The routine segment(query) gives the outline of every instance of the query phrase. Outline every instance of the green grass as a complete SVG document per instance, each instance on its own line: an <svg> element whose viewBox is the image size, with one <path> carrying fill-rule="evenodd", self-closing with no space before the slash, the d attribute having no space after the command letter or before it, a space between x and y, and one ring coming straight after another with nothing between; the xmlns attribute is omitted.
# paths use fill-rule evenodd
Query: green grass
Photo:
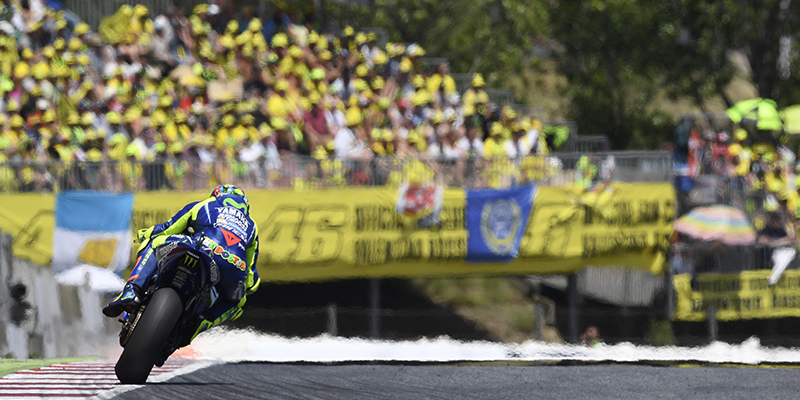
<svg viewBox="0 0 800 400"><path fill-rule="evenodd" d="M536 327L534 303L512 286L508 279L501 277L468 277L464 278L418 278L413 280L413 284L437 303L449 308L466 319L472 321L501 341L519 343L533 338ZM558 342L560 338L554 328L545 327L545 341Z"/></svg>
<svg viewBox="0 0 800 400"><path fill-rule="evenodd" d="M670 320L652 319L645 335L645 341L651 345L660 346L670 346L675 344L675 338L671 322Z"/></svg>
<svg viewBox="0 0 800 400"><path fill-rule="evenodd" d="M35 369L55 364L65 363L88 360L95 360L98 358L62 358L58 359L29 359L25 360L11 359L0 359L0 377L22 370L26 370Z"/></svg>

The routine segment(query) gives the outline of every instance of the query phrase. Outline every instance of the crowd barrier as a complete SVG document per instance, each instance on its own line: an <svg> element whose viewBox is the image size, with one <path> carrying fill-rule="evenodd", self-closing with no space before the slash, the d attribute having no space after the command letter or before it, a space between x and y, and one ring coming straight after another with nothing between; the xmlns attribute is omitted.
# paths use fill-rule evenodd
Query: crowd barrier
<svg viewBox="0 0 800 400"><path fill-rule="evenodd" d="M92 190L116 192L162 190L192 191L211 188L220 183L232 183L247 189L307 189L382 186L396 187L410 179L432 180L437 185L452 187L479 188L501 188L533 182L543 186L562 186L576 183L578 161L585 154L565 153L545 157L529 156L518 159L501 158L488 160L478 159L444 160L438 159L381 157L365 160L316 159L302 156L270 158L252 162L230 161L203 162L198 158L168 158L152 162L124 161L84 162L39 162L19 161L0 164L0 193L57 191L62 190ZM629 182L669 182L672 177L672 161L668 152L623 152L591 153L586 156L598 164L611 156L615 159L612 181Z"/></svg>
<svg viewBox="0 0 800 400"><path fill-rule="evenodd" d="M261 247L258 266L264 279L274 281L305 281L366 277L398 277L497 274L513 275L571 273L589 265L611 265L626 266L659 274L663 272L671 233L675 198L671 185L663 183L615 183L600 192L588 191L576 186L540 187L519 248L519 258L509 263L466 263L468 230L465 222L466 192L460 188L435 188L441 195L441 209L437 212L438 224L424 228L397 211L402 191L391 187L301 190L248 190L251 213L260 231ZM14 235L14 254L44 265L49 264L53 253L53 233L58 211L52 194L32 193L4 195L0 207L0 227ZM131 228L133 232L165 221L186 204L209 195L204 191L143 191L134 193Z"/></svg>

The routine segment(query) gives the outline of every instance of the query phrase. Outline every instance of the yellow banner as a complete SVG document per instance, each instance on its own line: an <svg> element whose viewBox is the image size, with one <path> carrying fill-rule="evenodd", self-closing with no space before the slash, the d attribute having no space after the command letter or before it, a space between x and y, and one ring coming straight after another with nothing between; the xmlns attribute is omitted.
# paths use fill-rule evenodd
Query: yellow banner
<svg viewBox="0 0 800 400"><path fill-rule="evenodd" d="M539 188L518 259L506 264L464 262L467 251L467 232L464 225L465 195L463 189L445 189L440 226L427 229L404 228L399 222L396 210L398 190L388 188L362 188L298 191L247 190L251 211L260 233L259 273L265 281L297 281L373 277L399 277L486 274L545 274L574 272L588 265L608 265L633 267L659 274L664 270L664 250L669 246L674 208L674 191L669 183L648 184L619 184L599 193L587 193L571 188ZM209 193L143 192L135 195L133 229L138 229L165 221L186 204L206 197Z"/></svg>
<svg viewBox="0 0 800 400"><path fill-rule="evenodd" d="M28 194L6 194L0 195L0 231L13 236L12 252L15 257L25 259L39 265L49 265L52 257L53 249L53 236L55 224L54 211L55 197L52 193L48 194L32 193Z"/></svg>
<svg viewBox="0 0 800 400"><path fill-rule="evenodd" d="M729 274L715 273L698 274L693 282L691 274L681 274L674 277L676 296L675 320L700 321L707 319L707 308L712 306L716 308L717 319L724 321L744 319L794 317L800 316L800 270L786 270L780 280L772 288L767 284L772 270L755 270Z"/></svg>

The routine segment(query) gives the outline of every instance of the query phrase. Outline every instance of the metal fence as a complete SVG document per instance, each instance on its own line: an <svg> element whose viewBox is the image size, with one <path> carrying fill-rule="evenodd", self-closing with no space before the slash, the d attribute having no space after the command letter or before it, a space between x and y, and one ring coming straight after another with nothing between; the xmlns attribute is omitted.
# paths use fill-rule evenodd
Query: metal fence
<svg viewBox="0 0 800 400"><path fill-rule="evenodd" d="M562 185L574 182L577 172L575 168L581 154L566 153L546 157L530 156L519 159L466 159L452 160L430 159L404 159L388 157L359 160L317 159L299 156L270 159L247 163L235 161L202 162L199 158L164 159L152 162L52 162L46 163L19 161L0 164L0 192L33 192L63 190L139 191L144 190L195 190L206 189L222 182L237 184L244 188L297 189L338 188L357 186L397 186L410 179L433 181L436 185L476 188L489 187L498 188L533 182L543 185ZM598 162L614 157L614 181L668 181L671 176L671 159L668 152L651 152L616 152L589 154L589 158Z"/></svg>
<svg viewBox="0 0 800 400"><path fill-rule="evenodd" d="M778 247L758 244L746 246L731 246L722 244L718 242L698 242L694 243L677 243L673 245L671 266L675 274L686 273L692 274L707 273L734 273L738 272L763 269L767 270L772 268L772 254L774 250L783 246ZM800 260L796 260L789 264L790 269L799 267Z"/></svg>
<svg viewBox="0 0 800 400"><path fill-rule="evenodd" d="M190 7L196 3L200 3L200 1L164 0L64 0L64 8L76 14L80 19L87 23L95 29L98 28L102 19L110 16L116 13L122 5L128 5L133 6L140 4L148 8L152 18L166 11L170 6L185 5Z"/></svg>

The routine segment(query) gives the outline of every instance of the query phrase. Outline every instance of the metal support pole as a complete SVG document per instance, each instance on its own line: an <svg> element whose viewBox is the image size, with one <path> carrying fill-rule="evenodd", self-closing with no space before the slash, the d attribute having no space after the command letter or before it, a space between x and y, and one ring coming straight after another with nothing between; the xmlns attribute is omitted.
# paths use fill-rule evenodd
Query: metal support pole
<svg viewBox="0 0 800 400"><path fill-rule="evenodd" d="M716 307L712 306L708 308L707 313L709 336L710 341L713 342L718 340L718 323L716 315Z"/></svg>
<svg viewBox="0 0 800 400"><path fill-rule="evenodd" d="M568 294L569 316L569 335L570 343L578 343L580 334L579 329L579 299L577 274L573 273L573 274L568 275L568 289L567 287Z"/></svg>
<svg viewBox="0 0 800 400"><path fill-rule="evenodd" d="M544 306L540 303L537 302L535 305L535 316L536 326L535 339L538 341L543 341L543 337L545 321L544 312L545 314Z"/></svg>
<svg viewBox="0 0 800 400"><path fill-rule="evenodd" d="M622 314L622 337L627 339L632 336L631 331L631 327L630 306L629 308L630 299L629 299L631 291L630 285L631 275L631 271L627 269L623 273L623 304L621 312Z"/></svg>
<svg viewBox="0 0 800 400"><path fill-rule="evenodd" d="M372 278L370 281L369 293L370 299L370 337L374 338L378 338L380 325L379 316L380 294L380 279L376 278Z"/></svg>
<svg viewBox="0 0 800 400"><path fill-rule="evenodd" d="M668 320L672 321L674 316L675 300L674 277L674 263L673 265L674 254L671 250L669 260L667 264L667 271L665 275L667 292L667 296L666 315Z"/></svg>
<svg viewBox="0 0 800 400"><path fill-rule="evenodd" d="M338 336L337 308L336 304L330 303L327 308L327 331L330 336Z"/></svg>

